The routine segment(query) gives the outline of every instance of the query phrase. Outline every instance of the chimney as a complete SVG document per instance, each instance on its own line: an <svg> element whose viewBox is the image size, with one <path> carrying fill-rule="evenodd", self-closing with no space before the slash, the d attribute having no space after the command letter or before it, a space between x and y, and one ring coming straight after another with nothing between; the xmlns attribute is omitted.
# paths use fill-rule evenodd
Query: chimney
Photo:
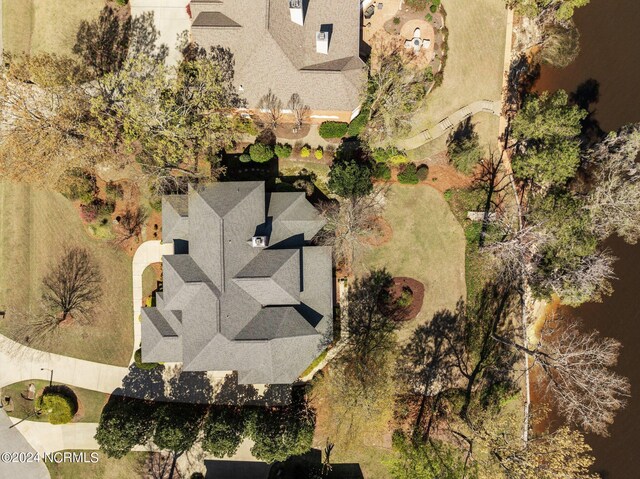
<svg viewBox="0 0 640 479"><path fill-rule="evenodd" d="M319 31L321 32L316 32L316 52L323 54L328 54L329 44L329 32Z"/></svg>
<svg viewBox="0 0 640 479"><path fill-rule="evenodd" d="M304 22L303 13L303 6L302 4L303 0L289 0L290 11L291 21L299 25L303 26Z"/></svg>

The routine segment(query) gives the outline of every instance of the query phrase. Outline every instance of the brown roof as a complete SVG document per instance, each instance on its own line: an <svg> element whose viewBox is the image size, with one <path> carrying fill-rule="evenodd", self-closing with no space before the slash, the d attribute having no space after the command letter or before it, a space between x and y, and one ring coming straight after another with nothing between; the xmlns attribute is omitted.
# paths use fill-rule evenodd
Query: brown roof
<svg viewBox="0 0 640 479"><path fill-rule="evenodd" d="M225 0L216 4L200 1L192 2L191 8L194 18L192 36L197 43L206 48L219 45L230 48L235 58L235 81L250 108L257 108L260 99L270 89L286 104L292 93L298 93L304 102L314 110L352 111L360 105L360 90L364 80L364 64L359 57L360 29L359 2L352 0L308 0L303 27L291 21L288 0ZM241 28L221 28L204 25L206 19L213 13L221 15L236 24L241 23ZM315 35L319 31L329 32L329 54L324 54L316 52Z"/></svg>
<svg viewBox="0 0 640 479"><path fill-rule="evenodd" d="M241 25L232 20L225 15L219 12L201 12L198 16L192 23L192 27L209 27L216 28L241 27Z"/></svg>

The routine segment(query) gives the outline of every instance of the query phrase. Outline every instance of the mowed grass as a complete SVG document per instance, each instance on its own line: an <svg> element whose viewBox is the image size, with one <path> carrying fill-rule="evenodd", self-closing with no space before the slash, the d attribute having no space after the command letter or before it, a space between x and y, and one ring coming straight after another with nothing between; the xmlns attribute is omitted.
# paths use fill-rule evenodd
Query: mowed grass
<svg viewBox="0 0 640 479"><path fill-rule="evenodd" d="M390 189L384 216L394 232L390 241L367 252L358 270L385 268L394 276L410 277L422 282L425 287L424 303L420 313L415 319L403 324L399 334L399 340L406 339L417 325L430 321L435 312L445 309L453 310L458 300L466 298L465 273L465 238L463 230L451 211L443 196L435 189L425 185L408 186L396 184Z"/></svg>
<svg viewBox="0 0 640 479"><path fill-rule="evenodd" d="M77 387L70 386L73 391L77 396L79 404L79 410L73 422L86 422L95 423L99 422L102 410L109 398L109 394ZM12 384L2 388L2 397L11 396L14 404L14 411L7 414L10 416L18 418L25 418L34 412L36 401L30 401L23 398L20 394L27 390L29 383L33 383L36 387L37 394L40 395L43 389L49 385L49 381L33 379ZM40 416L33 416L29 417L30 421L44 422L48 421L47 416L43 414ZM54 385L61 384L54 381Z"/></svg>
<svg viewBox="0 0 640 479"><path fill-rule="evenodd" d="M39 53L44 52L65 55L71 54L72 48L76 41L76 34L82 20L90 20L98 16L105 3L103 0L2 0L3 13L2 30L4 49L15 54L26 53Z"/></svg>
<svg viewBox="0 0 640 479"><path fill-rule="evenodd" d="M45 462L52 479L129 479L147 477L148 472L145 467L145 463L150 454L146 452L131 452L119 459L109 458L106 454L101 451L82 451L77 450L69 452L81 453L85 452L87 461L91 461L91 452L97 452L98 456L97 462L93 463L73 462L69 461L57 463L49 462Z"/></svg>
<svg viewBox="0 0 640 479"><path fill-rule="evenodd" d="M68 247L79 246L87 249L98 264L103 275L102 296L87 324L72 323L59 328L59 334L46 348L51 352L93 361L123 366L128 364L133 347L131 259L125 254L110 244L89 237L76 210L70 202L58 193L6 182L0 182L0 290L0 310L6 310L6 317L0 321L0 333L24 343L26 337L20 337L19 332L25 320L24 315L30 311L35 312L40 310L43 278Z"/></svg>
<svg viewBox="0 0 640 479"><path fill-rule="evenodd" d="M433 126L456 110L477 100L499 100L501 95L503 72L506 25L506 12L504 0L444 0L443 5L447 13L446 24L449 31L448 42L449 48L442 85L431 92L426 99L424 107L420 109L413 119L413 134Z"/></svg>

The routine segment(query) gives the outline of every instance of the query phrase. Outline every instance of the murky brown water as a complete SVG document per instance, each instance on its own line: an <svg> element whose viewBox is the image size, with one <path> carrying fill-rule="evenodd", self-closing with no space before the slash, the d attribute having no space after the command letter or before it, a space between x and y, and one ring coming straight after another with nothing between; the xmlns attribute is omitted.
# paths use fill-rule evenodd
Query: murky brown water
<svg viewBox="0 0 640 479"><path fill-rule="evenodd" d="M581 53L573 64L562 70L545 68L536 89L563 89L570 91L587 79L596 79L600 84L600 99L596 106L596 118L604 130L609 131L631 122L640 122L640 2L636 0L591 0L590 5L577 11L575 19L581 34ZM604 335L618 338L624 345L617 370L630 378L632 385L632 396L626 409L618 414L609 438L587 437L597 459L595 469L606 479L640 479L640 245L630 246L616 239L608 245L620 259L616 265L617 280L614 294L602 303L585 305L573 312L585 320L587 327L597 329Z"/></svg>

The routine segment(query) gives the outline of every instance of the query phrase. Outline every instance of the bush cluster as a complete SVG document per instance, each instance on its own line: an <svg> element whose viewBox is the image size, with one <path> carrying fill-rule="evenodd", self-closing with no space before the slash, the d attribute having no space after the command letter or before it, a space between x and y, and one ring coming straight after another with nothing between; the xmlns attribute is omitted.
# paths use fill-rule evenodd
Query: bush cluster
<svg viewBox="0 0 640 479"><path fill-rule="evenodd" d="M37 408L41 410L47 417L49 422L54 425L61 424L66 424L72 420L77 411L77 406L76 401L63 393L56 391L52 391L48 388L45 388L42 396L37 401Z"/></svg>
<svg viewBox="0 0 640 479"><path fill-rule="evenodd" d="M114 182L107 182L105 193L108 198L114 201L118 200L122 200L124 197L124 191L122 186Z"/></svg>
<svg viewBox="0 0 640 479"><path fill-rule="evenodd" d="M292 153L292 149L291 145L284 143L286 144L277 143L274 149L276 156L280 159L286 159L290 157Z"/></svg>
<svg viewBox="0 0 640 479"><path fill-rule="evenodd" d="M319 128L319 133L321 137L326 139L335 138L341 138L347 133L349 125L343 122L327 121L321 124Z"/></svg>
<svg viewBox="0 0 640 479"><path fill-rule="evenodd" d="M384 163L376 163L373 168L373 177L377 179L387 181L391 179L391 170L389 166Z"/></svg>
<svg viewBox="0 0 640 479"><path fill-rule="evenodd" d="M347 131L347 137L355 137L359 135L363 130L368 122L369 114L370 113L368 108L363 108L357 116L349 123Z"/></svg>
<svg viewBox="0 0 640 479"><path fill-rule="evenodd" d="M428 175L428 166L423 164L417 167L417 173L416 171L417 176L420 181L424 181L427 179Z"/></svg>
<svg viewBox="0 0 640 479"><path fill-rule="evenodd" d="M407 163L401 170L398 174L397 178L400 183L405 184L415 184L419 183L419 179L417 175L417 168L415 164L411 163Z"/></svg>
<svg viewBox="0 0 640 479"><path fill-rule="evenodd" d="M274 152L273 148L269 145L264 144L260 143L255 143L249 147L249 154L252 161L259 163L265 163L271 160L274 156Z"/></svg>
<svg viewBox="0 0 640 479"><path fill-rule="evenodd" d="M377 148L372 151L372 157L376 163L389 163L395 165L406 163L409 161L405 153L395 147L390 147L385 149L381 148Z"/></svg>

